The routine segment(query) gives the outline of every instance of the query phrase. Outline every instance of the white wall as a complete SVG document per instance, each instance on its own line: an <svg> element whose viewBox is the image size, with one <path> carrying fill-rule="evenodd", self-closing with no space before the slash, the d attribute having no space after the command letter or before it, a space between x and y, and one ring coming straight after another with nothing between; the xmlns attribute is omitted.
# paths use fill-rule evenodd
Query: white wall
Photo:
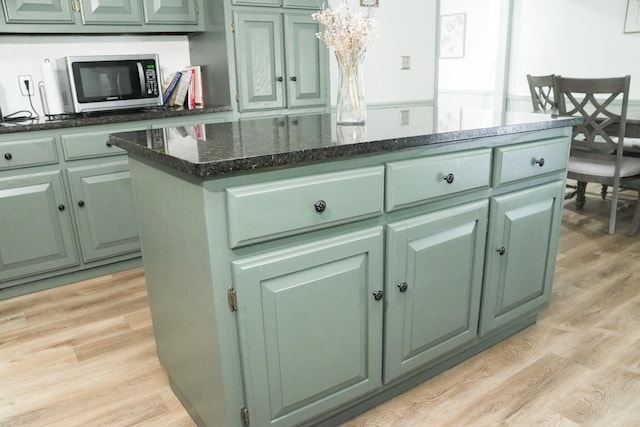
<svg viewBox="0 0 640 427"><path fill-rule="evenodd" d="M640 99L640 33L623 33L627 0L514 0L509 88L509 95L529 96L526 74L540 75L553 73L574 77L610 77L631 74L630 99Z"/></svg>
<svg viewBox="0 0 640 427"><path fill-rule="evenodd" d="M30 110L29 99L20 94L18 76L25 74L31 75L36 86L36 96L32 98L36 110L42 115L43 111L37 89L37 84L41 79L40 63L46 58L54 59L69 55L104 54L159 53L161 68L170 72L190 64L188 44L186 36L52 36L1 35L0 40L0 58L2 58L2 73L0 73L0 106L4 115L20 110Z"/></svg>
<svg viewBox="0 0 640 427"><path fill-rule="evenodd" d="M435 30L437 19L437 0L380 0L380 6L374 9L374 18L380 22L382 36L374 42L367 51L364 63L364 78L365 96L367 105L386 104L398 102L415 103L428 103L434 101L436 89L435 83L436 75L436 49L437 35ZM337 98L338 70L332 50L330 54L331 105L335 105ZM347 0L352 11L365 13L366 9L359 6L359 0ZM410 56L411 68L407 70L401 70L401 56ZM341 0L331 0L331 5L339 4Z"/></svg>
<svg viewBox="0 0 640 427"><path fill-rule="evenodd" d="M447 91L452 90L493 91L495 83L496 59L497 46L499 2L495 0L441 0L440 15L447 15L461 13L466 13L465 42L464 58L442 58L439 62L439 89Z"/></svg>

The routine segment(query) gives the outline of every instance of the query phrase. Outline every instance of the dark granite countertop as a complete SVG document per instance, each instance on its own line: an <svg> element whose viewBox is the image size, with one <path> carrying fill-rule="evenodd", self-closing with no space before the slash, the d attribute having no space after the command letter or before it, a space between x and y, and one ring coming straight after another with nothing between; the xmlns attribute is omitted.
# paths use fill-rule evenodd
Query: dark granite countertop
<svg viewBox="0 0 640 427"><path fill-rule="evenodd" d="M459 110L439 111L430 107L381 109L369 111L366 126L337 126L333 114L317 114L245 119L230 122L184 127L174 127L144 131L115 133L110 136L111 142L134 154L194 176L203 178L231 173L344 158L352 156L389 152L401 149L438 144L448 144L480 138L565 127L581 123L583 119L572 117L553 117L547 114L533 113L508 113L498 114L489 110Z"/></svg>
<svg viewBox="0 0 640 427"><path fill-rule="evenodd" d="M40 117L32 119L26 119L19 121L0 122L0 135L10 133L45 130L60 129L75 127L128 122L132 121L195 116L212 113L232 111L231 106L211 106L193 110L177 109L169 109L162 107L146 109L140 109L132 111L126 110L119 110L97 113L67 115L54 118Z"/></svg>

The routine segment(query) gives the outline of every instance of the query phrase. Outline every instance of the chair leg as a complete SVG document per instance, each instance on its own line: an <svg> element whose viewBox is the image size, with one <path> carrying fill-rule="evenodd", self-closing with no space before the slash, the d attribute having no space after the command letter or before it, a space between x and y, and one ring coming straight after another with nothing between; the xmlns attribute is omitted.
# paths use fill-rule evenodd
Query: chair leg
<svg viewBox="0 0 640 427"><path fill-rule="evenodd" d="M617 207L619 191L619 185L614 184L613 193L611 202L611 206L609 224L609 234L615 234L616 219L617 211Z"/></svg>
<svg viewBox="0 0 640 427"><path fill-rule="evenodd" d="M608 190L608 186L606 185L602 185L601 190L601 196L604 201L605 201Z"/></svg>
<svg viewBox="0 0 640 427"><path fill-rule="evenodd" d="M587 183L585 182L577 182L576 199L576 208L581 210L584 206L586 201L586 187Z"/></svg>

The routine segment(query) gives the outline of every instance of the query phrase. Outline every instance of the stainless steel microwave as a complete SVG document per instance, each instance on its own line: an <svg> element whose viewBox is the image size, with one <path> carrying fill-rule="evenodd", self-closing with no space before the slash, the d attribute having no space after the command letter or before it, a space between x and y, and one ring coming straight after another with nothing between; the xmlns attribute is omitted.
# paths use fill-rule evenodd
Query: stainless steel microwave
<svg viewBox="0 0 640 427"><path fill-rule="evenodd" d="M137 55L68 56L57 60L56 66L63 107L66 113L79 113L125 109L145 108L163 106L162 95L159 82L159 57L155 54Z"/></svg>

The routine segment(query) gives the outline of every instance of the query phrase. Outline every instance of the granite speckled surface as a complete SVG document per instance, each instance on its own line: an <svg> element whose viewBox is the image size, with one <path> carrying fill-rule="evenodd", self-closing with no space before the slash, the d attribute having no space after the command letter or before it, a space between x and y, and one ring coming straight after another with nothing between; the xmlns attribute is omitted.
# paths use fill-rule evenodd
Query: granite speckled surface
<svg viewBox="0 0 640 427"><path fill-rule="evenodd" d="M0 134L58 129L105 124L120 123L132 121L195 116L212 113L231 111L231 106L212 106L194 110L174 109L167 109L163 107L145 109L141 109L133 111L125 110L97 113L66 115L52 119L45 117L40 117L18 121L0 122Z"/></svg>
<svg viewBox="0 0 640 427"><path fill-rule="evenodd" d="M429 106L420 108L375 110L369 111L365 126L337 126L332 114L319 114L246 119L230 122L175 128L169 128L111 134L110 141L131 153L200 178L258 169L299 165L311 162L324 161L436 144L450 144L480 138L572 126L582 122L581 118L568 117L556 118L546 114L512 113L497 115L492 111L480 110L437 111Z"/></svg>

